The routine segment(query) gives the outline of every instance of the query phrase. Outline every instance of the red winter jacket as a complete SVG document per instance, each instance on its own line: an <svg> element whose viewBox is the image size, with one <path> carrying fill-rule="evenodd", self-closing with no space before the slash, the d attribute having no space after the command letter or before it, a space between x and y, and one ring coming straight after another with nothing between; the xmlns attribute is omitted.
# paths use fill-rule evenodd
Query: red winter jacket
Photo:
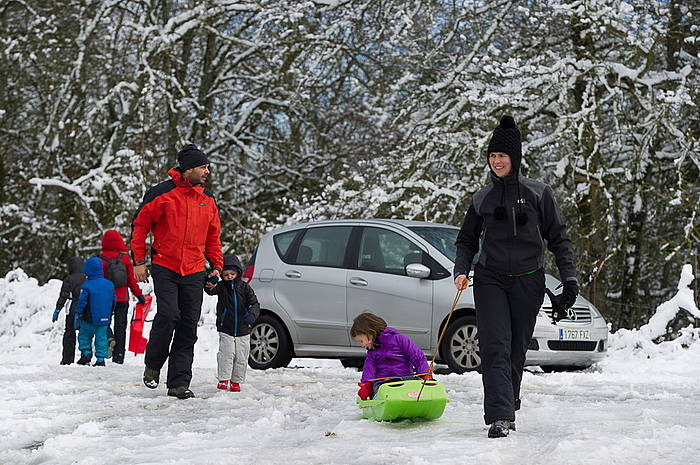
<svg viewBox="0 0 700 465"><path fill-rule="evenodd" d="M131 247L134 264L145 264L147 250L146 241L149 232L153 233L153 240L151 244L151 261L184 276L204 270L205 258L216 269L223 268L223 257L220 239L220 220L217 206L211 193L202 186L194 186L174 168L168 172L172 179L161 183L148 190L132 223Z"/></svg>
<svg viewBox="0 0 700 465"><path fill-rule="evenodd" d="M115 288L116 299L118 302L125 301L129 299L127 287L131 290L134 295L138 296L142 295L142 291L138 285L134 276L133 265L128 254L128 250L121 235L115 230L106 230L102 239L102 250L101 255L108 259L116 258L121 252L121 261L125 264L127 273L127 285ZM102 259L103 271L106 275L107 261Z"/></svg>

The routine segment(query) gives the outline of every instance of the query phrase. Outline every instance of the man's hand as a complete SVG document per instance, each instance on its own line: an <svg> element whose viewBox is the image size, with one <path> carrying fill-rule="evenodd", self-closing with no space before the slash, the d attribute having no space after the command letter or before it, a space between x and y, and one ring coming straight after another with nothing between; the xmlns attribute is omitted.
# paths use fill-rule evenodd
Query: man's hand
<svg viewBox="0 0 700 465"><path fill-rule="evenodd" d="M216 283L211 283L213 282L206 281L205 283L205 287L210 290L216 287Z"/></svg>
<svg viewBox="0 0 700 465"><path fill-rule="evenodd" d="M142 265L138 265L134 266L134 275L137 281L138 282L142 282L144 283L148 281L149 273L148 267L144 264Z"/></svg>
<svg viewBox="0 0 700 465"><path fill-rule="evenodd" d="M470 282L466 275L464 274L460 274L455 278L454 282L457 289L462 291L467 289L470 283Z"/></svg>

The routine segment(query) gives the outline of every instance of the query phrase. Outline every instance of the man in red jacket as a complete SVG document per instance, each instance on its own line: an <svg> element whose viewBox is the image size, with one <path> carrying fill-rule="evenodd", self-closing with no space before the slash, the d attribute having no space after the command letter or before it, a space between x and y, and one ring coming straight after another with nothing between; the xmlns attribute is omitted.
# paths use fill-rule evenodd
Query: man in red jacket
<svg viewBox="0 0 700 465"><path fill-rule="evenodd" d="M115 345L112 355L113 363L122 364L124 360L127 322L129 299L128 288L132 291L139 303L145 303L142 291L136 281L132 263L122 236L115 230L106 230L102 239L102 251L99 257L102 261L104 276L111 280L115 286L116 302L114 309L114 331ZM123 266L114 266L118 263L109 263L118 258ZM117 268L117 272L109 273L113 268Z"/></svg>
<svg viewBox="0 0 700 465"><path fill-rule="evenodd" d="M150 246L151 268L157 304L157 312L152 325L145 355L144 384L150 388L158 387L160 370L168 358L167 386L169 395L183 399L195 396L189 388L192 375L192 365L197 334L197 324L200 317L205 277L205 261L209 260L212 270L207 277L218 277L224 263L220 238L220 220L217 206L211 193L202 186L209 173L209 162L205 154L191 143L178 153L178 166L168 172L171 178L149 189L132 223L131 247L134 263L134 273L138 281L146 282L150 273L146 264L147 247L146 240L149 233L154 234Z"/></svg>

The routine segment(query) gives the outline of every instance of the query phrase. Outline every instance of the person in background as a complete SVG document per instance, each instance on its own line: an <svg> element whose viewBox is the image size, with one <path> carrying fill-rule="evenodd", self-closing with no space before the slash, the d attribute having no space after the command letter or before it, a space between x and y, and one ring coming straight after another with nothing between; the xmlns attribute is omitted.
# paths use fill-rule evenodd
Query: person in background
<svg viewBox="0 0 700 465"><path fill-rule="evenodd" d="M526 353L545 294L544 257L545 242L555 256L564 290L559 296L550 296L556 320L560 319L564 311L573 305L578 294L573 248L550 186L519 175L522 154L520 133L512 117L505 115L493 132L487 151L487 163L490 168L491 183L474 194L456 241L457 249L454 271L454 281L457 289L465 290L469 284L468 276L474 257L478 255L473 282L484 392L484 421L489 425L488 438L506 437L515 428L515 411L520 408L520 389Z"/></svg>
<svg viewBox="0 0 700 465"><path fill-rule="evenodd" d="M350 332L351 337L366 349L367 353L359 386L358 396L364 400L371 398L381 384L391 377L405 378L410 377L419 377L425 379L432 379L425 355L411 339L399 333L396 329L387 326L386 321L380 317L368 312L364 312L355 317Z"/></svg>
<svg viewBox="0 0 700 465"><path fill-rule="evenodd" d="M108 354L108 342L107 333L116 301L114 286L111 281L103 277L103 269L101 260L96 257L92 257L85 262L84 269L87 280L81 287L81 291L75 311L76 325L79 329L78 339L81 356L77 363L83 365L89 364L93 354L93 337L94 339L94 353L97 360L93 366L105 366L105 360Z"/></svg>
<svg viewBox="0 0 700 465"><path fill-rule="evenodd" d="M126 345L126 336L129 302L129 288L139 303L144 304L145 300L143 293L136 281L132 263L123 239L119 232L115 230L106 230L102 239L102 251L98 256L102 261L104 276L111 281L115 287L116 303L114 311L113 328L115 343L112 353L112 362L123 365Z"/></svg>
<svg viewBox="0 0 700 465"><path fill-rule="evenodd" d="M253 290L248 284L241 279L243 270L240 261L236 255L225 255L221 280L216 283L207 281L204 291L208 294L218 296L217 311L217 328L219 335L219 350L217 355L218 389L240 392L240 383L244 382L250 350L250 335L252 327L260 312L260 306Z"/></svg>
<svg viewBox="0 0 700 465"><path fill-rule="evenodd" d="M74 318L81 287L85 280L85 275L83 272L83 260L79 257L73 257L68 260L67 266L69 274L64 279L52 318L52 322L56 322L63 307L68 299L72 300L66 316L65 329L62 341L62 352L61 365L68 365L73 363L75 359L76 331Z"/></svg>

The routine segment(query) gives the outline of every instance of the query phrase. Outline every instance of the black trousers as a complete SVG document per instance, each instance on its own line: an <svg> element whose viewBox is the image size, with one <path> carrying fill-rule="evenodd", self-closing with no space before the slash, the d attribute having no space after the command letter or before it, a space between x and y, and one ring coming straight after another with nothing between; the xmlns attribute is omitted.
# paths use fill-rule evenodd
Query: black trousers
<svg viewBox="0 0 700 465"><path fill-rule="evenodd" d="M113 350L112 359L114 363L123 363L125 353L126 335L129 301L117 301L114 309L113 324L114 328L113 331L115 342L115 346Z"/></svg>
<svg viewBox="0 0 700 465"><path fill-rule="evenodd" d="M74 362L75 357L76 335L76 330L74 324L75 313L70 310L66 317L65 329L62 340L62 357L61 364L70 364Z"/></svg>
<svg viewBox="0 0 700 465"><path fill-rule="evenodd" d="M515 420L515 411L520 408L520 388L527 349L532 336L537 316L544 297L544 273L540 270L524 276L511 276L498 274L477 265L473 283L477 320L479 346L482 364L482 378L484 389L484 419L486 424L490 424L497 420Z"/></svg>
<svg viewBox="0 0 700 465"><path fill-rule="evenodd" d="M145 364L148 368L160 370L168 359L167 387L172 388L185 386L189 387L192 376L192 366L194 355L194 346L197 340L197 327L201 312L205 275L204 271L183 276L162 266L153 265L151 269L157 304L157 312L152 324L145 355Z"/></svg>

